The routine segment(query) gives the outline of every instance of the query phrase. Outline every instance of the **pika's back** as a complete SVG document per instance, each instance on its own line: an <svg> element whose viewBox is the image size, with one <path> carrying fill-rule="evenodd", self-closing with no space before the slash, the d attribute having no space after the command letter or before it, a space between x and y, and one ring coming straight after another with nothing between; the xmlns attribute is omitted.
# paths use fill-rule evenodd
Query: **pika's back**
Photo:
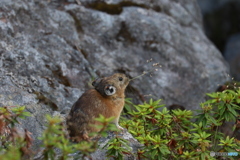
<svg viewBox="0 0 240 160"><path fill-rule="evenodd" d="M122 128L118 124L119 117L123 108L124 104L125 93L124 93L129 81L125 74L117 73L111 76L107 77L101 78L96 79L92 84L94 87L94 89L89 90L82 95L73 106L67 118L67 124L70 137L77 141L80 139L88 139L88 133L93 132L91 131L98 131L90 125L92 124L99 124L93 119L97 118L101 114L107 118L112 117L116 117L113 121L116 125L116 126Z"/></svg>

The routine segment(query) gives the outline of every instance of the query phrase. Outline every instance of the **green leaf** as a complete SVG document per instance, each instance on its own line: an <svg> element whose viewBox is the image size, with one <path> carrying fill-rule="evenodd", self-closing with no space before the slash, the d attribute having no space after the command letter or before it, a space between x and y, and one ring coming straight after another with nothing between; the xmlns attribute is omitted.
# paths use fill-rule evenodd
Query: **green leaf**
<svg viewBox="0 0 240 160"><path fill-rule="evenodd" d="M230 112L236 117L238 115L236 111L235 110L232 105L228 104L227 103L227 107Z"/></svg>

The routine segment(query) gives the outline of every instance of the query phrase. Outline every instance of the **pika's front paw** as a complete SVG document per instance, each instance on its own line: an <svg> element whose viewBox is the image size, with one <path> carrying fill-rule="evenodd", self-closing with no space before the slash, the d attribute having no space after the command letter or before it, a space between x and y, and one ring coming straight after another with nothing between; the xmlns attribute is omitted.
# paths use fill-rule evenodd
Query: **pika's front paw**
<svg viewBox="0 0 240 160"><path fill-rule="evenodd" d="M125 129L123 128L119 125L117 123L117 128L122 131Z"/></svg>

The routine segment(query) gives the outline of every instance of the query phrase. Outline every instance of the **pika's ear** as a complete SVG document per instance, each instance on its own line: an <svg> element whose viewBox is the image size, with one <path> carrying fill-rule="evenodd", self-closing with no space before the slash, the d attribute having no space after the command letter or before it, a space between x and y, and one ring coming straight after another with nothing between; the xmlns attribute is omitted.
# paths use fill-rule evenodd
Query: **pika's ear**
<svg viewBox="0 0 240 160"><path fill-rule="evenodd" d="M115 94L116 92L116 87L115 87L111 85L108 85L104 87L104 90L105 94L109 96Z"/></svg>
<svg viewBox="0 0 240 160"><path fill-rule="evenodd" d="M92 86L95 87L101 82L102 78L98 78L92 82Z"/></svg>

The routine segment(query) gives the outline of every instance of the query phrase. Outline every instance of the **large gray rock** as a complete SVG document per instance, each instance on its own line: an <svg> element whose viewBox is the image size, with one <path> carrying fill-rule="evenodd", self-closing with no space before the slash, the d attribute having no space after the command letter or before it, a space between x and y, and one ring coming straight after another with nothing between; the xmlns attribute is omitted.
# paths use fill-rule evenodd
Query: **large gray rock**
<svg viewBox="0 0 240 160"><path fill-rule="evenodd" d="M195 109L199 107L198 103L204 101L204 93L214 91L218 86L228 80L228 69L224 60L219 52L206 37L203 32L200 12L195 1L181 0L177 1L161 0L150 2L142 0L132 0L127 1L119 0L91 1L80 1L81 5L76 4L72 1L43 1L33 0L29 1L15 0L0 0L0 64L1 68L0 73L0 92L1 106L16 105L26 105L28 110L33 116L25 120L23 125L33 133L36 149L40 141L36 139L44 128L45 120L44 115L47 113L52 114L55 110L65 115L77 99L86 89L90 88L91 81L98 76L103 76L122 71L132 77L139 75L144 71L152 70L152 76L146 75L131 82L129 96L134 98L135 103L152 98L157 99L162 98L166 105L177 104L183 105L189 109ZM155 71L152 63L159 63L162 67ZM146 63L151 58L152 62Z"/></svg>
<svg viewBox="0 0 240 160"><path fill-rule="evenodd" d="M132 76L138 76L143 71L147 71L154 68L146 61L152 58L154 62L159 62L162 66L158 72L154 72L154 77L146 76L138 80L133 81L132 86L140 91L141 94L147 95L152 94L154 98L163 98L165 104L169 105L175 103L183 105L190 109L197 108L199 102L203 101L204 93L215 90L217 85L225 81L227 76L228 70L224 61L221 55L209 41L203 33L200 21L201 17L197 12L197 7L193 2L187 5L196 9L188 10L181 6L181 3L167 2L163 2L159 1L159 7L163 7L162 12L158 12L149 6L139 7L140 3L126 7L122 7L122 11L118 14L110 14L109 11L103 12L94 11L83 6L71 5L65 7L70 14L75 16L75 21L82 24L81 31L86 36L80 36L80 41L79 45L84 51L86 57L93 68L98 68L98 72L101 76L114 71L123 70ZM110 7L107 3L100 3L92 8L102 9ZM182 16L177 16L182 13Z"/></svg>

